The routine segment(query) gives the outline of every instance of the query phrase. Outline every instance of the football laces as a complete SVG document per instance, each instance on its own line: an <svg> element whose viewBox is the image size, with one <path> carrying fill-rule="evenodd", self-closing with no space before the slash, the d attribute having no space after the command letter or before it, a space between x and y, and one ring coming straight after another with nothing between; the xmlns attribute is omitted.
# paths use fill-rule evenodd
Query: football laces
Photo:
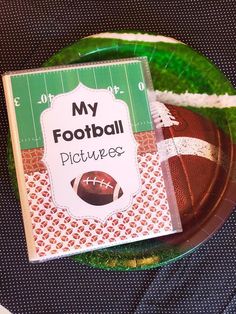
<svg viewBox="0 0 236 314"><path fill-rule="evenodd" d="M101 186L104 186L106 189L109 188L113 189L113 186L109 183L111 182L105 182L103 178L102 180L97 179L96 175L94 178L87 177L85 180L82 181L87 184L88 186L90 182L91 183L94 185L97 183L98 184Z"/></svg>
<svg viewBox="0 0 236 314"><path fill-rule="evenodd" d="M157 129L165 127L169 127L179 125L179 123L176 119L175 117L165 105L165 104L162 103L157 101L153 101L155 102L151 102L150 106L151 114L153 118L154 123L156 128Z"/></svg>

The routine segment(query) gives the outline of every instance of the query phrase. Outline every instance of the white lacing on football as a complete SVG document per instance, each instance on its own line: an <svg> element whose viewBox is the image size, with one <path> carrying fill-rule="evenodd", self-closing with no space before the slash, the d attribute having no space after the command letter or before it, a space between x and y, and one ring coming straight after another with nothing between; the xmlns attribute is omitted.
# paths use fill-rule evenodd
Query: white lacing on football
<svg viewBox="0 0 236 314"><path fill-rule="evenodd" d="M90 179L90 177L88 177L84 180L82 181L88 185L89 185L89 183L92 183L94 186L96 183L99 184L100 186L104 186L106 189L109 188L113 189L114 188L111 184L110 186L110 182L105 182L103 178L103 180L96 179L98 178L96 177Z"/></svg>
<svg viewBox="0 0 236 314"><path fill-rule="evenodd" d="M228 159L226 155L218 148L216 146L205 141L197 138L187 137L177 137L173 138L167 139L161 141L157 144L159 153L162 162L168 159L177 155L192 155L205 158L219 164L225 168L227 168L227 161Z"/></svg>
<svg viewBox="0 0 236 314"><path fill-rule="evenodd" d="M194 94L186 92L184 93L178 94L174 93L171 91L161 91L155 90L156 95L156 99L157 101L173 105L180 106L206 107L207 108L226 108L235 107L236 105L236 96L234 95L228 95L227 93L224 95L218 95L214 94L210 95L206 94Z"/></svg>
<svg viewBox="0 0 236 314"><path fill-rule="evenodd" d="M179 123L176 119L171 113L167 107L162 103L158 101L153 101L155 102L151 102L150 106L151 114L153 118L155 125L156 128L158 129L164 127L170 127L176 125L180 124Z"/></svg>

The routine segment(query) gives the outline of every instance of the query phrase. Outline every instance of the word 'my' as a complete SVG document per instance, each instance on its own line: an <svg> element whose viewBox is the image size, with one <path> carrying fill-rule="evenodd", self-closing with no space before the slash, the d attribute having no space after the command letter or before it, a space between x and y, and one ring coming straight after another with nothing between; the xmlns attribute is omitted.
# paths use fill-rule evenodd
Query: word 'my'
<svg viewBox="0 0 236 314"><path fill-rule="evenodd" d="M92 116L95 117L96 115L98 103L96 102L92 105L93 104L88 104L86 105L84 101L81 101L79 107L74 101L72 104L72 116L75 116L77 114L81 115L84 114L89 114L89 109L92 113Z"/></svg>

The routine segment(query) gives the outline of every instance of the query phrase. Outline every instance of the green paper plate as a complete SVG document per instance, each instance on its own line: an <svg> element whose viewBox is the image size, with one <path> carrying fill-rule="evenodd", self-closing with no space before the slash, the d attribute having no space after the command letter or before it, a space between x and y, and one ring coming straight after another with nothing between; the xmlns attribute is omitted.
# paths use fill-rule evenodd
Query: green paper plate
<svg viewBox="0 0 236 314"><path fill-rule="evenodd" d="M222 95L224 94L235 95L235 90L227 79L211 62L188 46L173 39L155 35L135 33L104 33L82 39L52 56L43 66L51 66L121 58L144 56L148 58L155 89L162 91L168 90L177 93L202 93ZM132 270L147 269L160 266L174 261L192 251L205 241L219 229L231 213L236 200L236 196L232 191L236 188L236 184L232 179L232 169L236 162L234 141L236 140L236 108L199 108L189 107L189 109L209 118L232 139L231 160L227 167L228 175L227 180L223 182L223 193L216 195L214 201L211 200L211 207L206 209L206 215L199 222L198 228L189 228L180 235L174 235L152 239L77 255L73 257L75 261L103 269L124 270ZM9 156L9 163L11 174L15 177L11 150Z"/></svg>

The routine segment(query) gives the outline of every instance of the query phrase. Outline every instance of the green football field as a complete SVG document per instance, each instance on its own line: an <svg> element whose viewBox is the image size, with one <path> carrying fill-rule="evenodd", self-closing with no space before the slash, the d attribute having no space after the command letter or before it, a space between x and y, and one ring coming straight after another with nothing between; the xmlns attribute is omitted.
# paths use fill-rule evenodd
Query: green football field
<svg viewBox="0 0 236 314"><path fill-rule="evenodd" d="M98 89L108 89L115 95L116 99L122 100L128 105L133 132L140 132L152 130L152 121L148 103L147 89L146 86L148 83L144 76L149 74L145 72L146 60L128 60L124 63L120 62L104 63L89 65L83 65L67 68L55 69L50 69L43 71L35 71L23 73L16 73L11 75L11 82L17 122L21 149L27 149L43 147L43 140L40 121L40 116L42 112L50 106L53 98L59 94L70 92L76 88L81 83L87 87Z"/></svg>

